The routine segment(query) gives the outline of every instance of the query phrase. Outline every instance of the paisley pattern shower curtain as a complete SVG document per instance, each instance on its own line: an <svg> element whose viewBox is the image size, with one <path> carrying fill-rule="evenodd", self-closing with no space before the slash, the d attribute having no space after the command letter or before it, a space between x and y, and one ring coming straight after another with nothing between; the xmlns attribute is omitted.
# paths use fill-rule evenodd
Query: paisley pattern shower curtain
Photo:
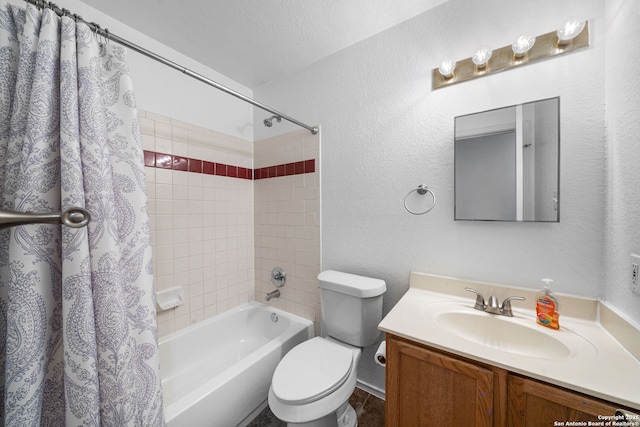
<svg viewBox="0 0 640 427"><path fill-rule="evenodd" d="M59 18L52 10L6 5L0 12L0 208L24 212L52 212L75 206L85 207L93 216L87 228L74 229L56 225L27 225L0 230L0 425L17 426L162 426L163 422L149 229L142 150L135 105L123 47L97 39L87 26L68 17Z"/></svg>

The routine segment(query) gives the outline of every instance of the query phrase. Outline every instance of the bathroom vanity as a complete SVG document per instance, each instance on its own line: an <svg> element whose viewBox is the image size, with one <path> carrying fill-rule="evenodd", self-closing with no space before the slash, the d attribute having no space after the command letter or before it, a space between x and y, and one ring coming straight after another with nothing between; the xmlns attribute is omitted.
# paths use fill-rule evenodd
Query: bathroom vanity
<svg viewBox="0 0 640 427"><path fill-rule="evenodd" d="M599 301L561 296L561 331L548 330L535 324L535 313L529 306L534 306L535 290L509 288L416 273L412 273L410 289L378 326L387 333L386 395L385 426L455 425L460 426L564 426L573 421L602 425L619 419L612 418L618 409L640 412L640 390L635 379L640 378L640 363L637 357L638 330L612 318L609 307L601 307ZM479 289L485 296L494 295L502 301L509 296L525 296L526 301L513 301L513 317L491 315L474 309L474 296L463 290L467 286Z"/></svg>
<svg viewBox="0 0 640 427"><path fill-rule="evenodd" d="M553 421L602 421L601 415L614 415L619 405L513 373L507 370L454 355L393 335L387 335L387 370L385 416L385 426L417 426L436 425L475 426L522 426L553 425Z"/></svg>

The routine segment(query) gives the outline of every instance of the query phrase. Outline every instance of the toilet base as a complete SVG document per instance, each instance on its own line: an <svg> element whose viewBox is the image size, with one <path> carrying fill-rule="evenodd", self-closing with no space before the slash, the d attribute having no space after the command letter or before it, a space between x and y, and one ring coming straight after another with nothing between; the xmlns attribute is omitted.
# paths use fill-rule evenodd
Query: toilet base
<svg viewBox="0 0 640 427"><path fill-rule="evenodd" d="M314 421L303 423L287 423L287 427L357 427L357 417L355 409L347 402L336 411L326 416Z"/></svg>

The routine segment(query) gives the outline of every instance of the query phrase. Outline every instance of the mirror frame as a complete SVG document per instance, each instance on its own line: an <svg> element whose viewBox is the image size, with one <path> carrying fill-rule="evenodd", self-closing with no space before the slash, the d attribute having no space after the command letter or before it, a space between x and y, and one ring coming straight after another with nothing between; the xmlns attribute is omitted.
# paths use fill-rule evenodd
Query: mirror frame
<svg viewBox="0 0 640 427"><path fill-rule="evenodd" d="M454 118L454 221L478 221L501 222L529 222L556 223L560 223L560 185L561 181L560 176L561 146L561 119L560 108L561 110L560 96L556 96L527 102L520 103L478 112L461 115ZM552 198L555 204L556 217L552 220L547 220L525 219L523 214L522 220L517 218L513 219L489 218L458 218L458 208L457 204L458 188L458 168L459 168L457 152L458 150L457 137L459 124L458 120L462 118L474 116L479 114L495 112L512 108L516 109L528 105L551 100L557 100L557 131L556 142L557 146L556 173L556 188ZM518 129L519 125L522 133L522 124L518 125L516 122L516 132ZM491 133L485 134L478 134L478 137L487 136ZM509 132L505 130L496 134ZM513 121L515 122L519 121L517 117ZM471 134L465 137L473 137ZM522 116L520 120L522 123Z"/></svg>

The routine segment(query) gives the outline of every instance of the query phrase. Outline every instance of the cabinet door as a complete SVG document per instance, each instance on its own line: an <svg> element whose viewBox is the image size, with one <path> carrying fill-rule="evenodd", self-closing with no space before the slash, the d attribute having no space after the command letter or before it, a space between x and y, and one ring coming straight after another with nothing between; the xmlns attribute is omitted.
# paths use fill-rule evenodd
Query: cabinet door
<svg viewBox="0 0 640 427"><path fill-rule="evenodd" d="M493 425L493 374L491 370L403 341L387 335L387 361L385 423L385 427L422 427L427 426L488 427Z"/></svg>
<svg viewBox="0 0 640 427"><path fill-rule="evenodd" d="M567 425L567 421L588 423L590 421L603 422L598 419L598 415L614 415L617 408L608 402L533 380L509 374L508 385L508 425L514 427L542 427Z"/></svg>

